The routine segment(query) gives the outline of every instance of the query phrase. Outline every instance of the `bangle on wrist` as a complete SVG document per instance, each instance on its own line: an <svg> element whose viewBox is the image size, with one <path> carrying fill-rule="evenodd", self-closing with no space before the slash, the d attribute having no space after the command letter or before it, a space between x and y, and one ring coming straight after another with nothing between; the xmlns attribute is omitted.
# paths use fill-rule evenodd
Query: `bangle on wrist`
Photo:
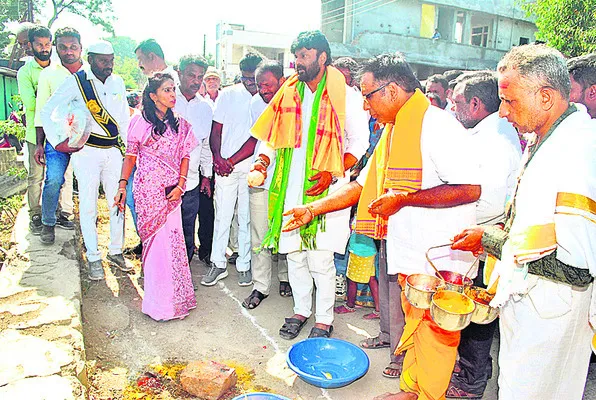
<svg viewBox="0 0 596 400"><path fill-rule="evenodd" d="M314 207L311 205L307 205L306 207L309 212L310 212L313 219L316 217L315 210L314 212Z"/></svg>
<svg viewBox="0 0 596 400"><path fill-rule="evenodd" d="M231 158L227 158L229 159L225 159L233 165L231 166L235 166L235 164L232 160Z"/></svg>
<svg viewBox="0 0 596 400"><path fill-rule="evenodd" d="M182 192L184 192L184 190L180 185L176 185L176 189L177 188Z"/></svg>
<svg viewBox="0 0 596 400"><path fill-rule="evenodd" d="M120 193L126 193L126 188L119 188L118 191Z"/></svg>
<svg viewBox="0 0 596 400"><path fill-rule="evenodd" d="M123 178L121 178L118 182L118 183L122 182L126 182L126 184L128 184L128 180Z"/></svg>
<svg viewBox="0 0 596 400"><path fill-rule="evenodd" d="M185 180L186 181L187 180L187 176L182 175L181 174L179 178Z"/></svg>

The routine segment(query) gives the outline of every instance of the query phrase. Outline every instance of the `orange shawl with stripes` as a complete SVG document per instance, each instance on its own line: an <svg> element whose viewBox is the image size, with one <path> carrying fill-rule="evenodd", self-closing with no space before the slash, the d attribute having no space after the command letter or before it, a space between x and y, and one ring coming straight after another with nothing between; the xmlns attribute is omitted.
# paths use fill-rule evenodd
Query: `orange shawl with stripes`
<svg viewBox="0 0 596 400"><path fill-rule="evenodd" d="M369 204L389 190L412 193L421 189L422 181L422 158L420 144L422 124L424 116L430 104L428 100L420 90L416 89L415 93L406 102L397 113L394 124L387 124L369 163L369 168L365 183L359 200L356 218L356 232L377 239L385 239L387 232L387 218L370 214L368 210Z"/></svg>
<svg viewBox="0 0 596 400"><path fill-rule="evenodd" d="M328 66L326 70L327 74L326 86L323 92L318 113L318 119L312 166L313 170L330 172L333 176L344 177L343 151L344 147L345 105L346 91L345 78L336 68ZM302 123L301 100L297 89L298 77L294 73L283 85L251 128L251 134L256 138L269 144L273 149L290 148L297 148L301 146L303 130Z"/></svg>

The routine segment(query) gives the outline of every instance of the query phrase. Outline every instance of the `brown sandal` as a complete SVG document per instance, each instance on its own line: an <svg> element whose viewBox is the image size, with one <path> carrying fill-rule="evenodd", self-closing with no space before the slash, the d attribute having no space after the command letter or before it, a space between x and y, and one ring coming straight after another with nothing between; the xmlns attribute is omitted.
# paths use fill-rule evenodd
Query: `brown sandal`
<svg viewBox="0 0 596 400"><path fill-rule="evenodd" d="M386 348L390 347L390 343L388 342L381 341L378 336L372 338L368 338L360 343L360 347L367 349L375 349Z"/></svg>

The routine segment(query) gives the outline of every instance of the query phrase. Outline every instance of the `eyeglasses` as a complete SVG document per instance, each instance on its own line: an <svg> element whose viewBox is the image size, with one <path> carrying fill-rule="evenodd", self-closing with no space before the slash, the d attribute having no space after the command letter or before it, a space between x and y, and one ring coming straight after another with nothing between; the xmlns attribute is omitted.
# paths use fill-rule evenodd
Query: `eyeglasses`
<svg viewBox="0 0 596 400"><path fill-rule="evenodd" d="M372 91L366 94L363 94L363 98L364 96L366 100L369 100L371 96L378 92L390 84L392 82L388 82L383 85Z"/></svg>

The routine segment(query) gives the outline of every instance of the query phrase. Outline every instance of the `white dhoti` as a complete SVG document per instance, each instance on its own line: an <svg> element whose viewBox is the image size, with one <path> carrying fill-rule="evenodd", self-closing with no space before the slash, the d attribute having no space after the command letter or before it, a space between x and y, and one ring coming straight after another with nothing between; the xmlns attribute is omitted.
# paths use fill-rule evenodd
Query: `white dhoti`
<svg viewBox="0 0 596 400"><path fill-rule="evenodd" d="M87 258L89 262L101 260L101 253L98 248L98 238L96 225L97 213L97 202L100 182L103 188L110 211L110 237L109 254L113 255L122 253L124 234L123 230L124 220L123 212L117 215L117 207L113 206L115 196L117 192L122 165L122 155L116 147L105 149L86 146L81 150L72 155L71 159L75 175L78 181L80 222L81 229L87 252Z"/></svg>
<svg viewBox="0 0 596 400"><path fill-rule="evenodd" d="M498 379L500 400L524 399L559 400L582 400L588 370L591 351L590 344L593 332L588 323L588 316L593 286L581 289L552 281L533 275L529 275L530 291L521 297L515 296L501 309L500 326L500 347L499 360L500 374Z"/></svg>

